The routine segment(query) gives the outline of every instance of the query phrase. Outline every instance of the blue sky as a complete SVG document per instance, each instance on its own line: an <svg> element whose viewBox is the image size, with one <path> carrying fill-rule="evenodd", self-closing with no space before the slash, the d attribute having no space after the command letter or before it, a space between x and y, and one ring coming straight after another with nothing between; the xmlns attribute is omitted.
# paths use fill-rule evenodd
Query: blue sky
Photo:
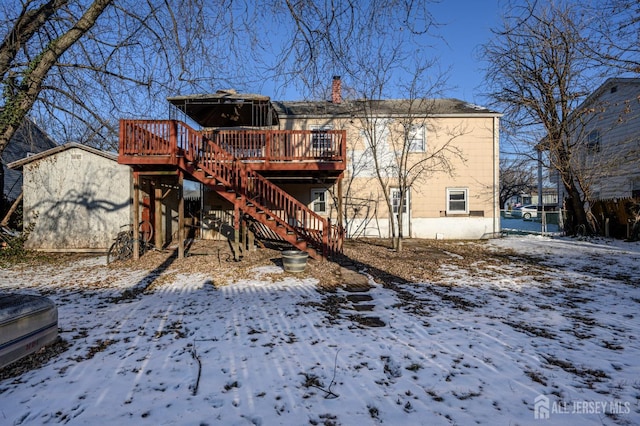
<svg viewBox="0 0 640 426"><path fill-rule="evenodd" d="M482 86L484 75L482 70L483 64L477 57L477 51L478 46L487 42L492 36L490 29L500 25L502 12L499 6L500 0L444 0L430 8L436 20L443 25L439 31L446 42L440 45L440 58L442 67L452 66L448 84L455 87L447 92L448 97L456 98L481 105L486 103L481 93L485 90Z"/></svg>
<svg viewBox="0 0 640 426"><path fill-rule="evenodd" d="M490 29L496 27L501 21L501 13L500 4L505 0L442 0L438 3L430 4L429 8L435 19L442 26L437 29L437 33L442 37L442 41L430 38L427 43L434 44L434 54L440 58L440 68L445 69L450 68L448 84L451 88L446 90L442 97L456 98L479 105L486 106L486 102L481 95L484 90L482 84L484 73L481 69L483 65L477 58L477 51L478 46L488 41L492 35ZM247 88L279 100L298 100L302 98L293 87L285 88L284 93L276 94L269 81L265 81L263 87Z"/></svg>

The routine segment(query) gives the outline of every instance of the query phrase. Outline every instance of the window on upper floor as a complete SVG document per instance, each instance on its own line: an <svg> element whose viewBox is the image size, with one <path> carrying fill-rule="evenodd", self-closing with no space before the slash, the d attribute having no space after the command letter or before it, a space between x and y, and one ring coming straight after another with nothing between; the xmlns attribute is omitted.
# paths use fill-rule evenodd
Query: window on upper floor
<svg viewBox="0 0 640 426"><path fill-rule="evenodd" d="M331 135L323 132L329 130L333 130L333 125L311 125L312 135L312 149L318 153L323 154L327 152L332 150L332 139Z"/></svg>
<svg viewBox="0 0 640 426"><path fill-rule="evenodd" d="M601 138L599 130L593 130L588 133L587 138L587 148L588 148L590 152L600 152L600 148Z"/></svg>
<svg viewBox="0 0 640 426"><path fill-rule="evenodd" d="M468 188L447 188L447 214L469 214L468 201Z"/></svg>
<svg viewBox="0 0 640 426"><path fill-rule="evenodd" d="M426 149L426 133L424 125L412 125L407 135L408 139L409 147L409 152L424 152Z"/></svg>

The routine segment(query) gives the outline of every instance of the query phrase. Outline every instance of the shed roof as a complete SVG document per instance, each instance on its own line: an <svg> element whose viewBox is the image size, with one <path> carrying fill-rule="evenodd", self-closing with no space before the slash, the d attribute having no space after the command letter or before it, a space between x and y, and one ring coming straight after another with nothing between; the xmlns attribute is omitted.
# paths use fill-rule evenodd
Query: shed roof
<svg viewBox="0 0 640 426"><path fill-rule="evenodd" d="M84 145L77 143L67 143L31 156L18 160L8 164L7 167L11 169L18 170L22 169L23 166L30 163L70 149L80 149L105 158L117 162L118 157L117 154L100 150Z"/></svg>

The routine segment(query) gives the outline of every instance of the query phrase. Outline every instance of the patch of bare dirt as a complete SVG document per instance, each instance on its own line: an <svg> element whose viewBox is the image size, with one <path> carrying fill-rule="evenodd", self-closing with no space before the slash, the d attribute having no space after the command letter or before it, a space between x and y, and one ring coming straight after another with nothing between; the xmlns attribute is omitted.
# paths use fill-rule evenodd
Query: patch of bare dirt
<svg viewBox="0 0 640 426"><path fill-rule="evenodd" d="M535 260L519 256L511 252L496 252L484 241L452 241L412 239L405 240L402 251L393 250L389 240L379 239L346 240L343 254L326 261L309 258L305 272L292 274L301 278L316 278L320 289L329 292L341 286L353 291L365 290L369 285L366 277L359 272L364 271L382 284L409 282L427 282L436 283L440 281L443 264L459 266L469 270L471 274L481 274L487 270L518 258L521 263L535 265ZM208 275L214 285L226 285L240 279L255 279L255 268L263 266L282 266L282 257L279 249L265 247L244 251L240 260L235 262L230 246L227 241L196 240L187 248L184 258L178 260L176 247L146 252L138 261L113 262L108 268L117 269L122 267L143 269L159 275L170 271L174 273L199 273ZM261 275L261 279L279 279L283 274L272 277Z"/></svg>
<svg viewBox="0 0 640 426"><path fill-rule="evenodd" d="M402 251L392 249L389 240L369 239L346 241L342 262L352 262L359 269L364 269L378 281L384 284L390 285L394 283L413 282L425 282L438 283L442 277L442 265L453 265L466 269L472 274L477 273L502 265L517 258L521 262L528 264L535 263L532 259L521 257L510 251L497 252L485 241L430 240L416 239L405 240Z"/></svg>

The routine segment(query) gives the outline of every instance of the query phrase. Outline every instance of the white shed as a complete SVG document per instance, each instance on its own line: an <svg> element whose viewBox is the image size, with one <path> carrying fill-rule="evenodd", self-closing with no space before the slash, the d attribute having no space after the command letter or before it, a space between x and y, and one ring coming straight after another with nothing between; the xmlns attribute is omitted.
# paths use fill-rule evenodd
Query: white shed
<svg viewBox="0 0 640 426"><path fill-rule="evenodd" d="M26 243L26 248L35 250L68 252L97 251L106 251L123 225L130 223L132 198L132 173L129 166L118 164L117 155L74 143L69 143L11 163L7 166L12 169L23 169L23 212L25 226L34 222L34 227Z"/></svg>

